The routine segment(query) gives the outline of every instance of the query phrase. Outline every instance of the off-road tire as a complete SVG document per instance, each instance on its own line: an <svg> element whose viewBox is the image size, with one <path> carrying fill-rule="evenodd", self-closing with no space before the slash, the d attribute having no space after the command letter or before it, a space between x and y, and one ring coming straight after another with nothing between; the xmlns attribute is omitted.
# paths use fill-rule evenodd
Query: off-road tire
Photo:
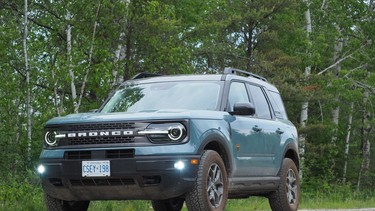
<svg viewBox="0 0 375 211"><path fill-rule="evenodd" d="M186 199L186 203L188 210L195 211L220 211L224 210L227 201L228 193L228 185L227 174L225 166L223 160L217 152L210 150L206 150L203 154L200 161L197 178L194 186L192 190L187 194Z"/></svg>
<svg viewBox="0 0 375 211"><path fill-rule="evenodd" d="M66 201L58 199L52 197L47 194L45 194L45 199L46 207L48 211L85 211L88 209L90 201L75 201L69 202L71 201Z"/></svg>
<svg viewBox="0 0 375 211"><path fill-rule="evenodd" d="M151 201L154 211L180 211L182 208L184 201L184 199L180 198L171 198L173 199L159 200L153 200Z"/></svg>
<svg viewBox="0 0 375 211"><path fill-rule="evenodd" d="M299 203L300 197L300 181L299 177L298 170L293 160L289 159L290 158L285 158L282 165L281 169L278 175L280 178L280 183L278 189L270 194L268 197L270 206L273 211L297 211Z"/></svg>

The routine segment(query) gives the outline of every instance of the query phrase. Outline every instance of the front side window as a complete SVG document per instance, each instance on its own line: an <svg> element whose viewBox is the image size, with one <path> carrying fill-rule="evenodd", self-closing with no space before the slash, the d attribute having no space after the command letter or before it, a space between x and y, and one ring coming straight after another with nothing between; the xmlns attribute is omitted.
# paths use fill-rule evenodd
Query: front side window
<svg viewBox="0 0 375 211"><path fill-rule="evenodd" d="M218 108L219 98L221 91L221 82L182 81L180 82L172 82L154 83L122 86L112 97L100 111L105 113L114 112L150 112L168 109L197 110L215 110Z"/></svg>
<svg viewBox="0 0 375 211"><path fill-rule="evenodd" d="M243 83L237 82L233 82L230 87L228 99L228 103L229 111L233 111L233 107L235 103L248 103L250 102L249 99L245 84Z"/></svg>

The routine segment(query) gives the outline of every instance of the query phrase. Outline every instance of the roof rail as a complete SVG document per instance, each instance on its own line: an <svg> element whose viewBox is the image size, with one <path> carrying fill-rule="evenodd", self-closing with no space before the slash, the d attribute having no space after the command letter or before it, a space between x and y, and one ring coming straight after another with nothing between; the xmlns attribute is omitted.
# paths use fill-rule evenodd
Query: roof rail
<svg viewBox="0 0 375 211"><path fill-rule="evenodd" d="M224 74L233 74L238 75L238 73L240 73L246 75L247 77L251 77L259 79L265 81L267 81L267 79L263 77L253 73L242 70L229 67L226 67L224 70Z"/></svg>
<svg viewBox="0 0 375 211"><path fill-rule="evenodd" d="M139 73L132 78L130 79L132 80L146 78L159 76L163 76L161 74L151 73L146 72L142 72L140 73Z"/></svg>

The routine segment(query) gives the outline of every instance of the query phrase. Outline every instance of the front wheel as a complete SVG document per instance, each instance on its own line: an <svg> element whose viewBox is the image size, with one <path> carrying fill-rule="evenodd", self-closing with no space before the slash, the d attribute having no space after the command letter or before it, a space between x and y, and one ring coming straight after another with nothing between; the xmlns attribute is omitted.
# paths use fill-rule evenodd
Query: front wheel
<svg viewBox="0 0 375 211"><path fill-rule="evenodd" d="M293 160L286 157L283 161L282 167L279 174L280 178L280 183L278 189L274 192L269 195L269 202L271 207L273 211L296 211L298 208L300 196L300 182L299 177L298 170Z"/></svg>
<svg viewBox="0 0 375 211"><path fill-rule="evenodd" d="M48 211L85 211L88 209L90 201L66 201L54 198L51 196L47 194L45 194L45 199L46 207Z"/></svg>
<svg viewBox="0 0 375 211"><path fill-rule="evenodd" d="M173 199L159 200L152 200L152 206L155 211L180 211L182 208L184 201L184 199L180 198L171 198Z"/></svg>
<svg viewBox="0 0 375 211"><path fill-rule="evenodd" d="M186 199L186 203L188 210L201 211L220 211L224 210L226 203L228 195L228 189L227 174L225 166L223 160L217 152L210 150L208 150L203 153L199 166L196 182L193 189L187 194Z"/></svg>

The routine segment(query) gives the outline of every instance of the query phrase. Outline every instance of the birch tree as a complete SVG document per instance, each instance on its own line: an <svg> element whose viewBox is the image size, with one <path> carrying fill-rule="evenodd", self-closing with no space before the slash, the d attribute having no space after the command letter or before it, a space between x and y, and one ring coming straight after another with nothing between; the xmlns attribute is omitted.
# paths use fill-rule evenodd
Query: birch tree
<svg viewBox="0 0 375 211"><path fill-rule="evenodd" d="M338 35L335 40L333 58L333 64L336 64L334 68L334 80L337 80L339 77L341 69L341 63L336 62L340 59L343 47L343 43L341 35L341 30L339 26L335 25ZM334 104L337 104L333 110L332 111L332 121L334 125L335 129L334 127L331 143L332 141L333 146L335 146L337 141L337 137L339 121L340 108L339 103L339 97L340 93L336 93L334 101Z"/></svg>
<svg viewBox="0 0 375 211"><path fill-rule="evenodd" d="M310 2L309 0L304 0L307 5L307 10L305 11L306 31L306 35L308 42L307 42L310 48L311 45L311 41L309 39L310 35L312 31L312 23L311 19ZM300 126L301 128L305 128L308 120L308 111L309 103L310 102L306 101L302 103L300 118ZM306 139L305 135L301 133L299 135L299 147L302 166L304 163L305 143ZM311 72L311 66L309 63L305 68L304 73L304 77L307 78L310 76ZM302 178L303 172L304 171L300 171L300 174ZM309 55L309 50L307 50L307 55Z"/></svg>
<svg viewBox="0 0 375 211"><path fill-rule="evenodd" d="M352 126L353 118L354 106L354 102L351 102L350 111L348 119L348 127L346 133L344 158L343 176L342 179L344 185L346 182L347 177L348 161L350 146L350 142Z"/></svg>
<svg viewBox="0 0 375 211"><path fill-rule="evenodd" d="M74 112L77 113L78 113L78 109L77 94L75 82L75 75L73 69L73 65L72 46L72 26L70 22L72 17L71 12L70 14L69 10L66 12L65 19L67 21L66 36L66 40L68 64L68 69L70 77L70 83L72 99Z"/></svg>
<svg viewBox="0 0 375 211"><path fill-rule="evenodd" d="M359 191L362 182L368 180L368 174L370 169L371 153L371 148L370 135L372 130L372 126L370 122L371 114L369 110L367 109L369 101L369 91L368 89L364 89L363 100L363 112L361 134L361 139L362 143L361 150L362 160L359 172L358 180L357 184L357 188Z"/></svg>
<svg viewBox="0 0 375 211"><path fill-rule="evenodd" d="M97 29L99 12L102 4L102 2L100 1L96 11L95 18L92 35L91 41L88 58L86 70L83 80L82 84L78 102L75 108L75 113L78 113L82 100L85 90L86 85L90 71L92 60L94 45L95 38Z"/></svg>
<svg viewBox="0 0 375 211"><path fill-rule="evenodd" d="M28 1L24 0L24 11L23 32L23 39L22 37L23 43L23 48L24 60L26 76L27 96L26 106L27 110L27 157L29 164L31 161L32 141L32 116L31 97L31 93L30 74L30 70L28 58L27 42L28 36Z"/></svg>

